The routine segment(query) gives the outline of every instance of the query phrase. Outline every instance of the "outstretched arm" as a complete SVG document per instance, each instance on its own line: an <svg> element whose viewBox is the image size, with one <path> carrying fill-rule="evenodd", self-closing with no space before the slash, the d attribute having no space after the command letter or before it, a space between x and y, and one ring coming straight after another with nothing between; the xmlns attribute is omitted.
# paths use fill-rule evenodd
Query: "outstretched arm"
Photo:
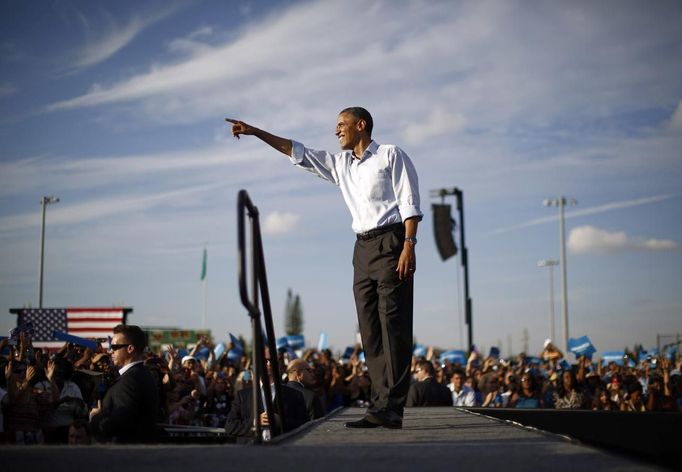
<svg viewBox="0 0 682 472"><path fill-rule="evenodd" d="M255 136L279 151L291 157L292 152L292 145L291 140L279 137L260 129L247 124L241 121L228 118L224 120L232 124L232 132L233 136L239 139L240 135L251 135Z"/></svg>

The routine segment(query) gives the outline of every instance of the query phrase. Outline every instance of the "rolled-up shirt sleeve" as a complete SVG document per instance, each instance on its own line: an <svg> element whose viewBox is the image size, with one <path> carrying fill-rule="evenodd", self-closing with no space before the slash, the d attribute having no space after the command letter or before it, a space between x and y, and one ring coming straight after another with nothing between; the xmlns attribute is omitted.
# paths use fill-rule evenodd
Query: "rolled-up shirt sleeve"
<svg viewBox="0 0 682 472"><path fill-rule="evenodd" d="M302 143L292 140L292 153L289 160L295 165L304 169L312 173L325 180L332 182L338 186L339 181L335 165L335 156L327 151L320 151L304 147Z"/></svg>
<svg viewBox="0 0 682 472"><path fill-rule="evenodd" d="M416 217L420 222L423 217L423 214L420 209L420 199L418 185L418 179L416 171L410 159L404 151L396 147L395 152L392 172L394 192L398 206L399 211L403 222L408 219Z"/></svg>

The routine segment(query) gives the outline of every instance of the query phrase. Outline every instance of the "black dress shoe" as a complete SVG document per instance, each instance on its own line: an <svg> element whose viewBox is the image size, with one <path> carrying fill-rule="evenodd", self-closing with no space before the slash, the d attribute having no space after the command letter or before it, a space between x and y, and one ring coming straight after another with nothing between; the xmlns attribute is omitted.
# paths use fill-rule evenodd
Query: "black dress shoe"
<svg viewBox="0 0 682 472"><path fill-rule="evenodd" d="M388 410L383 410L381 411L368 413L366 417L367 421L376 425L391 429L402 429L402 418L398 414Z"/></svg>
<svg viewBox="0 0 682 472"><path fill-rule="evenodd" d="M382 425L376 424L369 421L368 421L366 417L359 420L345 423L345 427L350 428L361 428L359 429L376 428Z"/></svg>

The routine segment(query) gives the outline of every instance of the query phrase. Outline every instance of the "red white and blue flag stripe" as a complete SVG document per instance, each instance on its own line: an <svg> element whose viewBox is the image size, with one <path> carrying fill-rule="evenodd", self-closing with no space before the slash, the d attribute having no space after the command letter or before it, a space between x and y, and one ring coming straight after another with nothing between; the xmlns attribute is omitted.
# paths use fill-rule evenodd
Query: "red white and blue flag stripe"
<svg viewBox="0 0 682 472"><path fill-rule="evenodd" d="M116 325L124 324L127 313L131 309L117 308L45 308L41 309L30 308L26 309L11 310L18 314L17 327L27 323L32 324L34 333L32 339L35 347L60 347L65 343L53 337L54 331L60 331L75 336L92 339L105 339L112 334L113 329Z"/></svg>

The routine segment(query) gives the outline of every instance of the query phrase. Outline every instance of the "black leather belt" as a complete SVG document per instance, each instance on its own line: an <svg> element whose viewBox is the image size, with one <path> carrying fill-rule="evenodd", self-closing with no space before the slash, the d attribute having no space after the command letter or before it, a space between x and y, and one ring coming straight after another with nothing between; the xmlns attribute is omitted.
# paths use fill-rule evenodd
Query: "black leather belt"
<svg viewBox="0 0 682 472"><path fill-rule="evenodd" d="M362 233L357 233L356 236L358 240L368 240L376 237L382 234L389 232L396 232L404 230L404 224L400 223L393 224L381 227Z"/></svg>

